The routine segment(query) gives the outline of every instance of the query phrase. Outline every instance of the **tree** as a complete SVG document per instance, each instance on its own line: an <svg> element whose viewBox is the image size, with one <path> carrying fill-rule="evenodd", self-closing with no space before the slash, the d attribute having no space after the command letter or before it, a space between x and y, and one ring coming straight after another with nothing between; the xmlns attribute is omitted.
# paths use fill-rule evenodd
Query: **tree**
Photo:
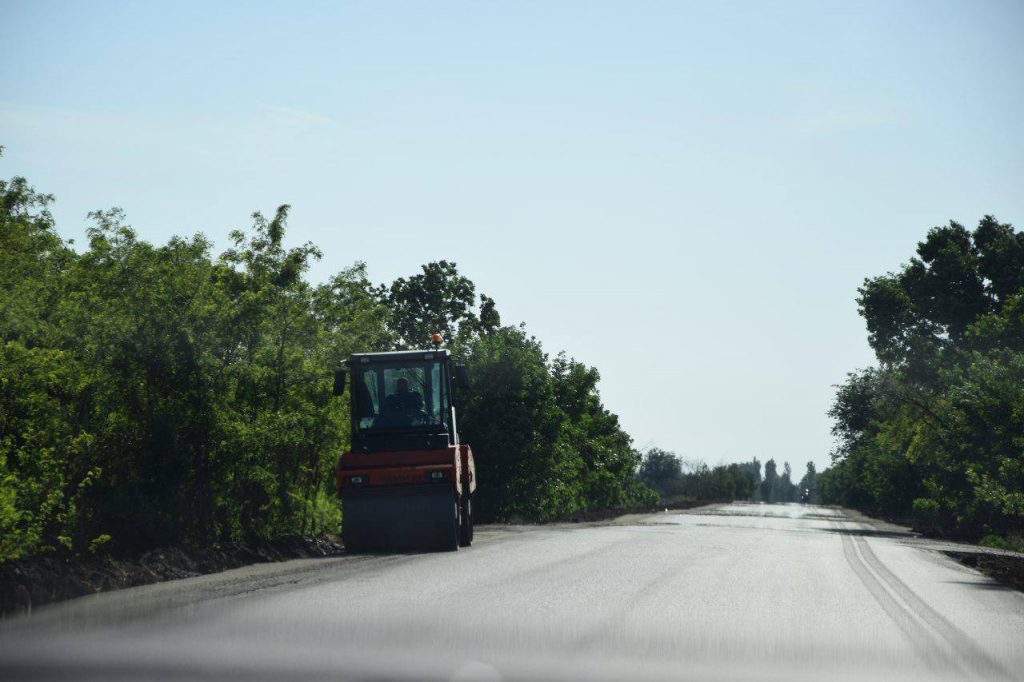
<svg viewBox="0 0 1024 682"><path fill-rule="evenodd" d="M560 436L560 442L580 458L582 465L580 475L583 480L585 508L615 508L635 503L645 496L645 492L636 486L636 472L642 458L632 447L632 439L620 426L618 417L603 407L597 387L601 377L598 370L571 359L563 351L551 362L549 367L556 403L566 417Z"/></svg>
<svg viewBox="0 0 1024 682"><path fill-rule="evenodd" d="M1024 486L1024 445L1014 436L1024 429L1019 407L1024 401L1024 235L986 215L973 232L956 223L932 229L918 246L916 256L897 273L865 280L859 302L880 367L853 373L838 389L830 415L836 420L832 431L838 438L832 466L817 477L821 499L899 518L911 517L920 528L974 538L990 535L1024 538L1024 499L1019 492Z"/></svg>
<svg viewBox="0 0 1024 682"><path fill-rule="evenodd" d="M882 363L915 366L934 360L934 355L963 341L968 328L983 316L995 312L1011 298L1019 293L1024 283L1024 234L1018 233L1008 224L1000 224L993 216L985 216L973 234L955 221L944 227L931 228L924 242L918 243L917 254L899 273L866 279L859 291L858 306L869 330L869 342Z"/></svg>
<svg viewBox="0 0 1024 682"><path fill-rule="evenodd" d="M749 462L743 462L738 465L741 472L748 476L755 487L761 483L761 462L755 457Z"/></svg>
<svg viewBox="0 0 1024 682"><path fill-rule="evenodd" d="M559 446L559 438L565 417L559 408L543 351L539 343L519 328L504 327L480 339L470 350L468 362L474 388L463 402L460 423L465 439L480 455L478 463L482 485L478 488L476 509L481 519L538 519L581 508L582 486L578 473L582 465L578 455Z"/></svg>
<svg viewBox="0 0 1024 682"><path fill-rule="evenodd" d="M792 470L789 463L785 461L783 474L779 477L773 491L773 502L787 503L796 501L798 493L796 487L792 482Z"/></svg>
<svg viewBox="0 0 1024 682"><path fill-rule="evenodd" d="M761 487L760 494L763 501L772 503L776 501L778 482L779 477L777 471L777 466L773 458L765 462L765 468L764 479L761 483Z"/></svg>
<svg viewBox="0 0 1024 682"><path fill-rule="evenodd" d="M319 528L339 520L330 471L348 429L329 393L330 372L355 344L386 347L385 310L359 268L339 274L323 287L313 289L302 277L310 260L319 254L312 245L284 248L287 206L268 220L256 213L251 234L234 233L235 247L215 260L201 235L154 246L139 240L118 209L93 213L87 248L79 256L59 240L45 207L49 200L18 179L2 185L4 211L0 216L2 274L17 272L0 289L0 438L0 559L58 547L83 552L101 547L126 554L165 544L195 545Z"/></svg>
<svg viewBox="0 0 1024 682"><path fill-rule="evenodd" d="M645 453L638 476L641 481L660 495L662 499L681 494L682 480L683 474L680 460L676 454L653 446Z"/></svg>
<svg viewBox="0 0 1024 682"><path fill-rule="evenodd" d="M441 333L444 339L450 341L457 338L463 327L467 327L464 331L471 331L477 327L479 322L473 313L476 297L474 284L467 278L459 274L455 263L442 260L422 265L422 273L407 278L399 278L392 283L386 300L392 312L391 324L403 348L428 348L433 333ZM496 322L493 300L488 299L488 325Z"/></svg>
<svg viewBox="0 0 1024 682"><path fill-rule="evenodd" d="M26 555L50 546L71 544L70 534L76 523L78 496L98 472L83 455L88 453L90 440L80 420L85 368L72 354L54 346L54 337L59 333L55 311L63 296L61 274L76 258L74 251L58 236L48 208L54 197L37 192L23 177L0 182L0 559Z"/></svg>
<svg viewBox="0 0 1024 682"><path fill-rule="evenodd" d="M817 487L817 476L816 467L813 461L807 462L807 469L798 486L798 491L801 495L805 490L810 492L810 501L814 502L818 502Z"/></svg>

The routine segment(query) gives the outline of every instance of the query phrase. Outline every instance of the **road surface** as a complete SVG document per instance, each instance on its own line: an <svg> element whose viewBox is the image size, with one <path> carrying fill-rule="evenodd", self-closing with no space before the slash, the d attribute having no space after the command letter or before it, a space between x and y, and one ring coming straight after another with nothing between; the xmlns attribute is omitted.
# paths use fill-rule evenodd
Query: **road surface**
<svg viewBox="0 0 1024 682"><path fill-rule="evenodd" d="M866 679L1024 679L1024 597L947 558L926 542L827 507L735 504L576 526L491 527L480 530L474 547L451 554L345 556L258 566L74 600L0 623L0 679L173 680L369 680L666 679L723 680Z"/></svg>

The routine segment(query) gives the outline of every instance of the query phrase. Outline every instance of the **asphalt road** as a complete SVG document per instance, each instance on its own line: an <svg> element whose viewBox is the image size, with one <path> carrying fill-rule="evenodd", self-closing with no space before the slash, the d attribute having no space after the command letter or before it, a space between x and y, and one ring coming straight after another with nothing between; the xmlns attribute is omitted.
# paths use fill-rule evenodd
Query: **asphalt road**
<svg viewBox="0 0 1024 682"><path fill-rule="evenodd" d="M947 558L934 545L889 528L822 507L736 504L577 526L493 527L479 530L475 546L455 553L387 556L363 555L258 566L80 599L0 623L0 679L310 680L719 679L1024 679L1024 597Z"/></svg>

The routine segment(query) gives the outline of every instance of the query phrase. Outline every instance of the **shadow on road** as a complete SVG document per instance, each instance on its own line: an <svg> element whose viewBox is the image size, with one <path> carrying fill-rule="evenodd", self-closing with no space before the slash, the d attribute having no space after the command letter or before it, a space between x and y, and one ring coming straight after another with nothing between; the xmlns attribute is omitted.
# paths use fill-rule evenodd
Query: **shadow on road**
<svg viewBox="0 0 1024 682"><path fill-rule="evenodd" d="M990 591L1003 592L1014 592L1014 589L1006 585L996 582L961 581L957 580L952 581L944 581L949 584L962 585L971 588Z"/></svg>
<svg viewBox="0 0 1024 682"><path fill-rule="evenodd" d="M823 529L824 531L842 535L851 536L886 538L909 539L920 538L919 534L908 531L893 531L869 529L833 528Z"/></svg>

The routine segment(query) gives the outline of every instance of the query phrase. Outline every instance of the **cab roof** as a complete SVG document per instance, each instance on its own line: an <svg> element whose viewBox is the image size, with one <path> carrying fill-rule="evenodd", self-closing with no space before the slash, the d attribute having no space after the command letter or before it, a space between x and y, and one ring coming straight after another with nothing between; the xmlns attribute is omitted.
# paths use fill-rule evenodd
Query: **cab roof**
<svg viewBox="0 0 1024 682"><path fill-rule="evenodd" d="M385 352L361 353L352 354L349 358L349 362L362 362L365 358L370 362L378 362L399 361L417 359L438 359L450 357L450 351L447 349L425 349L423 350L414 350Z"/></svg>

